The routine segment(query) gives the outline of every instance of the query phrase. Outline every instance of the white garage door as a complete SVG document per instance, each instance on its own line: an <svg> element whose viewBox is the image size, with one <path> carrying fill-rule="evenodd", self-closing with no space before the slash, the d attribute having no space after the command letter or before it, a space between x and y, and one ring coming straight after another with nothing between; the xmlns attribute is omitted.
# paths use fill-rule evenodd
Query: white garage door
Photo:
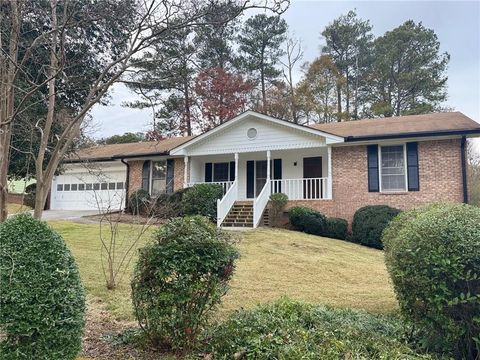
<svg viewBox="0 0 480 360"><path fill-rule="evenodd" d="M61 175L56 176L52 184L51 199L51 209L66 210L106 210L117 211L123 209L125 202L125 187L126 171L117 169L103 170L101 175L84 172L80 172L68 171Z"/></svg>

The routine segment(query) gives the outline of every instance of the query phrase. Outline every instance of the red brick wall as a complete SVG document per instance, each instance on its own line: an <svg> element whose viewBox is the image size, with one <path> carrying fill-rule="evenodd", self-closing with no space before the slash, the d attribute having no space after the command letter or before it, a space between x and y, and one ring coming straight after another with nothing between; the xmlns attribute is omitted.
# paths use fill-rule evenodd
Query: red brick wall
<svg viewBox="0 0 480 360"><path fill-rule="evenodd" d="M183 189L184 177L184 159L182 158L178 158L174 159L174 191L178 190Z"/></svg>
<svg viewBox="0 0 480 360"><path fill-rule="evenodd" d="M333 200L311 201L290 201L286 208L298 205L314 208L328 216L341 217L351 222L355 211L362 206L383 204L402 209L407 209L438 201L453 202L463 202L460 142L459 138L449 140L425 141L418 143L420 191L399 193L382 193L368 192L367 155L366 146L332 147L333 196Z"/></svg>
<svg viewBox="0 0 480 360"><path fill-rule="evenodd" d="M129 190L129 195L133 192L141 188L142 184L142 171L144 160L138 161L130 161ZM184 162L183 158L175 158L174 161L174 192L183 188L184 174Z"/></svg>
<svg viewBox="0 0 480 360"><path fill-rule="evenodd" d="M129 181L128 196L135 191L141 188L142 184L142 172L144 160L139 160L141 161L129 161Z"/></svg>

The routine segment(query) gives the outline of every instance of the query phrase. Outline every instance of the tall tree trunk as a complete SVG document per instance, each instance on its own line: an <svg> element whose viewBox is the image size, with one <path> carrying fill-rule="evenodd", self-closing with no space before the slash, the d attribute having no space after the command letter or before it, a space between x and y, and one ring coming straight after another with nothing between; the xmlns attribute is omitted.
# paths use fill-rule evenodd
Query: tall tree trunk
<svg viewBox="0 0 480 360"><path fill-rule="evenodd" d="M342 119L342 99L341 88L340 84L337 84L337 90L336 88L337 94L337 120L340 122Z"/></svg>
<svg viewBox="0 0 480 360"><path fill-rule="evenodd" d="M191 117L190 99L189 88L188 79L185 79L184 84L184 96L185 106L184 119L186 130L187 136L192 136Z"/></svg>
<svg viewBox="0 0 480 360"><path fill-rule="evenodd" d="M13 125L15 88L14 84L17 70L16 66L18 58L18 44L20 28L20 12L16 1L10 1L11 13L11 24L8 42L9 49L8 54L8 60L2 53L0 56L0 153L0 222L6 221L8 213L7 206L8 184L8 170L10 158L10 144ZM3 39L0 34L0 46L3 46Z"/></svg>
<svg viewBox="0 0 480 360"><path fill-rule="evenodd" d="M55 30L51 35L52 37L50 52L50 68L48 74L50 79L47 84L48 86L48 93L47 114L44 128L38 127L41 135L40 138L40 144L36 160L35 158L36 176L36 189L35 200L34 217L40 219L44 209L46 198L51 181L47 182L43 167L47 148L51 130L55 117L56 93L56 74L58 70L57 45L58 47L58 34ZM52 22L52 29L58 29L57 16L57 0L51 0L50 4L51 8Z"/></svg>
<svg viewBox="0 0 480 360"><path fill-rule="evenodd" d="M345 100L346 98L346 111L349 116L350 114L350 78L349 73L347 68L346 75L346 95Z"/></svg>

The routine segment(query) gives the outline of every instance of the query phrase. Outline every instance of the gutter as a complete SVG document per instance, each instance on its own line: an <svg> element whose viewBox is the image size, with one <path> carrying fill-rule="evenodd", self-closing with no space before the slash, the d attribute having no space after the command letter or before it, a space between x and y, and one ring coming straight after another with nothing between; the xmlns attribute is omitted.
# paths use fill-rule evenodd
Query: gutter
<svg viewBox="0 0 480 360"><path fill-rule="evenodd" d="M348 136L344 138L345 142L366 141L376 140L391 139L403 138L420 137L448 136L461 136L463 137L467 134L480 134L480 128L476 129L453 130L435 131L413 132L406 133L390 134L371 136L373 135L361 136Z"/></svg>
<svg viewBox="0 0 480 360"><path fill-rule="evenodd" d="M125 201L125 208L127 209L129 204L128 203L128 197L129 183L130 167L129 163L124 161L123 157L122 159L119 160L126 166L126 172L125 191L126 196Z"/></svg>
<svg viewBox="0 0 480 360"><path fill-rule="evenodd" d="M463 194L463 201L464 203L468 203L468 187L466 163L467 162L466 157L466 137L464 134L461 139L461 162L462 174Z"/></svg>

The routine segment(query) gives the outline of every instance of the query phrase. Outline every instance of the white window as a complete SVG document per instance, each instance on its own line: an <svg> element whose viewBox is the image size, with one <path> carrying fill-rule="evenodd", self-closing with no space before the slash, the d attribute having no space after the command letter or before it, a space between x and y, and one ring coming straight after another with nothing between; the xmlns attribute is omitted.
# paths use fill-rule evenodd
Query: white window
<svg viewBox="0 0 480 360"><path fill-rule="evenodd" d="M406 177L406 162L405 145L394 145L392 146L381 146L379 159L380 163L380 177L381 191L406 191L407 180Z"/></svg>
<svg viewBox="0 0 480 360"><path fill-rule="evenodd" d="M151 194L155 196L166 192L166 168L167 170L166 160L162 160L160 161L156 161L152 162L151 179L152 179L151 184Z"/></svg>

